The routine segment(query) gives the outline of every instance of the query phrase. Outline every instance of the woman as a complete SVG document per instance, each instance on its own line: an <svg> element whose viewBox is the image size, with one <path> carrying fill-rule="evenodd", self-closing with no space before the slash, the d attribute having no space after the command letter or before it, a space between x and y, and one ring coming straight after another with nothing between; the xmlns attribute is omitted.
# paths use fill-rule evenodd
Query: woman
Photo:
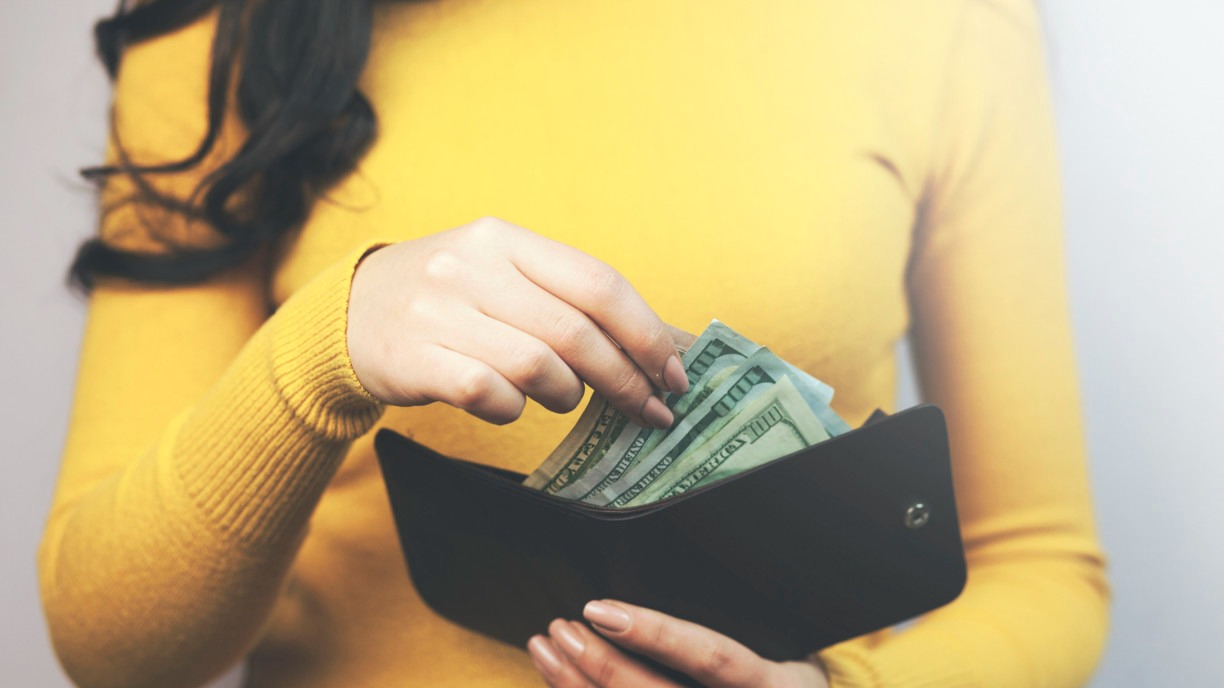
<svg viewBox="0 0 1224 688"><path fill-rule="evenodd" d="M251 686L518 685L667 685L616 649L640 651L714 686L1069 686L1085 682L1104 642L1108 591L1091 518L1062 274L1056 163L1037 17L1028 0L839 3L475 2L370 3L352 0L154 0L99 25L101 55L116 74L111 166L95 173L104 180L100 238L82 247L74 272L93 287L71 428L40 558L44 603L55 647L68 673L83 686L198 685L245 658ZM557 620L522 652L450 624L425 607L408 582L370 443L373 427L393 427L442 452L529 473L567 429L586 382L641 423L665 426L673 420L651 392L684 387L662 322L695 332L716 316L837 388L836 410L854 426L894 399L896 341L912 332L924 395L947 412L970 580L960 599L902 631L883 631L818 652L807 663L771 664L709 630L610 599L588 605L585 620Z"/></svg>

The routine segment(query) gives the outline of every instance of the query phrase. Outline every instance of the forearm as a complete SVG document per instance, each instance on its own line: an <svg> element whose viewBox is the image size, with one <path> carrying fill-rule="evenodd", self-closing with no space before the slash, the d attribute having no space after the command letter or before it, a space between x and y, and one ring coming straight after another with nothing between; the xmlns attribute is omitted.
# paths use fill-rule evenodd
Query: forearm
<svg viewBox="0 0 1224 688"><path fill-rule="evenodd" d="M90 480L82 469L65 473L39 554L44 605L56 649L69 674L82 685L188 685L202 682L238 660L256 639L282 585L313 508L352 440L367 431L382 410L353 376L345 348L345 315L355 254L306 286L255 334L209 391L162 432L151 451L103 477ZM88 459L73 457L72 465L88 465Z"/></svg>

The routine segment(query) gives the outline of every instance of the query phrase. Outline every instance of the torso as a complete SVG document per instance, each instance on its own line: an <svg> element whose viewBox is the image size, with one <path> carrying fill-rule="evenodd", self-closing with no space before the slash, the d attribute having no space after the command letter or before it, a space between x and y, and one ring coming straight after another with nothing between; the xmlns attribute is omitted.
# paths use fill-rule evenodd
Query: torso
<svg viewBox="0 0 1224 688"><path fill-rule="evenodd" d="M619 269L667 322L697 333L715 316L836 388L834 407L853 425L893 401L895 345L908 328L905 276L918 209L923 147L909 128L922 117L899 117L896 108L911 98L896 72L919 66L882 66L874 48L891 41L900 21L880 22L879 4L787 2L735 3L584 2L463 0L379 5L371 64L362 85L379 115L380 137L356 174L317 206L307 227L283 249L271 287L278 303L355 244L373 237L406 241L492 214L586 251ZM406 573L372 448L372 434L357 441L321 503L267 634L250 659L252 685L342 686L346 675L378 676L367 685L538 685L526 654L454 626L432 613L415 594ZM573 424L577 415L557 416L530 405L522 420L504 428L487 425L451 408L390 409L381 423L445 454L530 473ZM893 91L879 87L888 74L900 81Z"/></svg>

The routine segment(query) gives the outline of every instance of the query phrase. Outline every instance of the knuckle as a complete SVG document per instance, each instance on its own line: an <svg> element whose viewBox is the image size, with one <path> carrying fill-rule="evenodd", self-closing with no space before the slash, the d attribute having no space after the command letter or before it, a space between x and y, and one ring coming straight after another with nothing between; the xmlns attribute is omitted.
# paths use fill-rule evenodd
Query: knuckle
<svg viewBox="0 0 1224 688"><path fill-rule="evenodd" d="M558 350L574 354L582 351L589 346L592 326L585 318L575 314L565 314L556 318L553 328L553 340Z"/></svg>
<svg viewBox="0 0 1224 688"><path fill-rule="evenodd" d="M703 676L723 677L728 675L736 669L735 655L725 643L715 643L706 649L699 663L700 671Z"/></svg>
<svg viewBox="0 0 1224 688"><path fill-rule="evenodd" d="M544 345L527 345L514 355L515 361L513 366L515 381L527 387L535 387L544 382L549 376L553 366L553 352Z"/></svg>
<svg viewBox="0 0 1224 688"><path fill-rule="evenodd" d="M567 413L576 409L581 402L583 398L585 390L580 381L572 387L573 388L568 397L561 399L555 410L559 413Z"/></svg>
<svg viewBox="0 0 1224 688"><path fill-rule="evenodd" d="M616 302L622 297L628 284L621 274L613 268L605 264L601 264L596 267L592 268L587 278L587 289L592 299L601 304L607 304Z"/></svg>
<svg viewBox="0 0 1224 688"><path fill-rule="evenodd" d="M646 622L639 620L639 623L642 627L640 631L642 636L648 639L649 646L656 648L667 648L672 642L673 638L666 624L659 620L654 620Z"/></svg>
<svg viewBox="0 0 1224 688"><path fill-rule="evenodd" d="M468 227L473 230L482 231L496 228L501 225L506 224L503 220L495 216L487 215L478 218L469 223Z"/></svg>
<svg viewBox="0 0 1224 688"><path fill-rule="evenodd" d="M631 341L621 342L625 347L635 351L647 351L657 348L664 348L670 353L673 349L669 344L670 338L661 320L652 317L645 326L634 329L629 336Z"/></svg>
<svg viewBox="0 0 1224 688"><path fill-rule="evenodd" d="M521 398L517 404L501 406L487 415L487 420L494 425L506 425L518 420L521 416L524 409L524 404Z"/></svg>
<svg viewBox="0 0 1224 688"><path fill-rule="evenodd" d="M589 665L590 675L595 678L597 685L605 686L614 685L617 679L618 669L617 663L613 659L611 654L607 652L591 652L590 655Z"/></svg>
<svg viewBox="0 0 1224 688"><path fill-rule="evenodd" d="M413 298L403 305L401 311L401 317L412 327L422 331L434 328L445 319L446 308L435 299L426 296L422 296L417 298Z"/></svg>
<svg viewBox="0 0 1224 688"><path fill-rule="evenodd" d="M461 408L468 410L482 406L491 398L494 392L495 385L492 372L478 368L467 371L460 376L455 397L455 404Z"/></svg>
<svg viewBox="0 0 1224 688"><path fill-rule="evenodd" d="M473 221L465 227L466 238L476 245L486 247L501 240L514 230L516 226L502 219L492 216L484 216Z"/></svg>
<svg viewBox="0 0 1224 688"><path fill-rule="evenodd" d="M439 248L430 252L423 260L422 269L424 277L430 281L440 283L453 283L463 276L466 271L465 261L455 250L447 248Z"/></svg>
<svg viewBox="0 0 1224 688"><path fill-rule="evenodd" d="M613 390L608 398L626 404L640 399L644 401L652 392L649 384L644 378L636 367L626 362L621 368L622 369L611 389Z"/></svg>
<svg viewBox="0 0 1224 688"><path fill-rule="evenodd" d="M492 424L502 426L513 422L521 416L525 406L525 397L520 395L497 400L497 403L491 405L487 404L479 410L478 416Z"/></svg>

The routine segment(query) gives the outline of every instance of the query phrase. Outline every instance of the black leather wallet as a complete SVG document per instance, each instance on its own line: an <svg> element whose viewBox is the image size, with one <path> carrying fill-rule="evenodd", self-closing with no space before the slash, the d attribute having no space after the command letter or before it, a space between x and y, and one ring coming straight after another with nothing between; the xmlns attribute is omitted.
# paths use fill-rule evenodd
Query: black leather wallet
<svg viewBox="0 0 1224 688"><path fill-rule="evenodd" d="M954 498L944 417L939 408L925 404L887 417L879 412L862 427L716 483L655 503L624 509L591 506L524 487L521 474L442 456L392 431L380 430L375 442L408 569L419 594L432 609L453 622L520 647L557 617L579 619L585 602L608 597L658 610L718 630L772 660L798 659L826 646L909 619L953 600L963 588L966 572Z"/></svg>

